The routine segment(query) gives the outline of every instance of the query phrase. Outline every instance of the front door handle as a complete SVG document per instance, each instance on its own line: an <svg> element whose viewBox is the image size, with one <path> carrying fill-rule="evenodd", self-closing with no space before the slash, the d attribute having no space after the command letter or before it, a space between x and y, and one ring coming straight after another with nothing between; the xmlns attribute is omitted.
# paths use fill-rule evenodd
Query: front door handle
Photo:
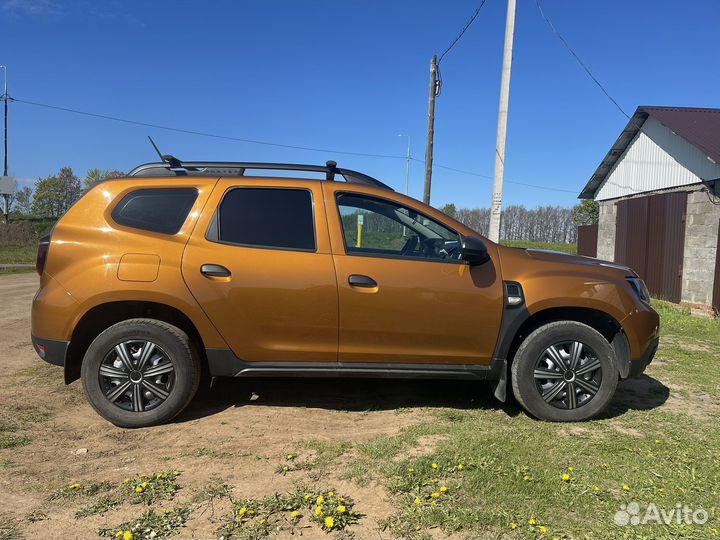
<svg viewBox="0 0 720 540"><path fill-rule="evenodd" d="M358 275L354 274L349 276L348 281L349 285L353 287L373 288L377 287L377 282L373 279L368 276L364 275Z"/></svg>
<svg viewBox="0 0 720 540"><path fill-rule="evenodd" d="M204 275L208 277L230 277L231 273L228 269L223 266L215 264L203 264L200 269L200 272Z"/></svg>

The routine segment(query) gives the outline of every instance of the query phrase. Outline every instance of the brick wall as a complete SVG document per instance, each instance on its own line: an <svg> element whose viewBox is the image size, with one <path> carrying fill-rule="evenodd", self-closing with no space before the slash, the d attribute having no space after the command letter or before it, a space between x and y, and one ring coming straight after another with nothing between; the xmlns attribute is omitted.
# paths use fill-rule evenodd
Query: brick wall
<svg viewBox="0 0 720 540"><path fill-rule="evenodd" d="M716 253L718 242L718 228L720 221L720 206L712 204L705 193L697 191L688 194L684 253L683 272L682 301L693 305L710 306L712 302L712 294L715 272Z"/></svg>

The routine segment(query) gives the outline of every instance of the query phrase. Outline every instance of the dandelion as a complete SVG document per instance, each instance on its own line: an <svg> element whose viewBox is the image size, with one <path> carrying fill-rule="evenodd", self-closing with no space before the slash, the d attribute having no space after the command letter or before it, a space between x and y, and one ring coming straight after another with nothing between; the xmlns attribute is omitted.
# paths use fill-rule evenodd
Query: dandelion
<svg viewBox="0 0 720 540"><path fill-rule="evenodd" d="M115 538L119 538L123 535L123 531L117 531L115 535Z"/></svg>
<svg viewBox="0 0 720 540"><path fill-rule="evenodd" d="M69 486L68 489L73 490L78 489L82 486L78 483L76 483Z"/></svg>
<svg viewBox="0 0 720 540"><path fill-rule="evenodd" d="M141 486L137 486L135 489L136 494L137 493L141 493L145 491L145 488Z"/></svg>
<svg viewBox="0 0 720 540"><path fill-rule="evenodd" d="M436 463L432 463L431 465L432 469L436 469L438 468L438 464Z"/></svg>
<svg viewBox="0 0 720 540"><path fill-rule="evenodd" d="M448 490L449 489L445 486L441 486L439 491L442 493L446 493Z"/></svg>
<svg viewBox="0 0 720 540"><path fill-rule="evenodd" d="M314 514L317 516L322 516L323 512L323 507L321 506L317 506L315 509Z"/></svg>
<svg viewBox="0 0 720 540"><path fill-rule="evenodd" d="M311 497L311 495L307 494L304 496L304 500L306 501L310 499Z"/></svg>
<svg viewBox="0 0 720 540"><path fill-rule="evenodd" d="M287 460L289 461L293 460L296 456L292 454L288 454L286 457Z"/></svg>
<svg viewBox="0 0 720 540"><path fill-rule="evenodd" d="M437 501L433 500L432 502L431 500L431 505L434 506L438 505L437 504Z"/></svg>
<svg viewBox="0 0 720 540"><path fill-rule="evenodd" d="M511 522L510 525L511 530L513 530L517 529L518 525L516 522Z"/></svg>
<svg viewBox="0 0 720 540"><path fill-rule="evenodd" d="M661 440L659 439L655 439L655 444L657 445L661 444Z"/></svg>
<svg viewBox="0 0 720 540"><path fill-rule="evenodd" d="M286 466L284 466L283 468L282 466L282 471L285 472L286 472L290 469Z"/></svg>
<svg viewBox="0 0 720 540"><path fill-rule="evenodd" d="M593 486L593 490L595 493L599 493L600 489L599 486L595 485Z"/></svg>
<svg viewBox="0 0 720 540"><path fill-rule="evenodd" d="M610 466L606 463L604 463L600 466L604 469L608 469L609 467Z"/></svg>
<svg viewBox="0 0 720 540"><path fill-rule="evenodd" d="M341 505L337 507L337 512L341 514L346 512L347 510L347 508L343 505Z"/></svg>
<svg viewBox="0 0 720 540"><path fill-rule="evenodd" d="M571 472L575 470L574 469L572 466L570 466L566 469Z"/></svg>
<svg viewBox="0 0 720 540"><path fill-rule="evenodd" d="M316 501L318 505L322 505L324 503L325 499L322 495L317 497Z"/></svg>
<svg viewBox="0 0 720 540"><path fill-rule="evenodd" d="M133 533L130 531L125 531L123 535L123 540L132 540L133 536Z"/></svg>
<svg viewBox="0 0 720 540"><path fill-rule="evenodd" d="M626 484L627 485L623 485L622 489L627 492L631 490L630 486Z"/></svg>
<svg viewBox="0 0 720 540"><path fill-rule="evenodd" d="M571 476L567 473L564 473L562 476L562 480L566 482L569 482L571 480Z"/></svg>
<svg viewBox="0 0 720 540"><path fill-rule="evenodd" d="M241 518L243 516L247 513L247 509L246 507L242 507L238 512L238 514Z"/></svg>
<svg viewBox="0 0 720 540"><path fill-rule="evenodd" d="M330 516L326 517L324 522L325 526L329 529L331 529L334 527L335 523L334 518Z"/></svg>
<svg viewBox="0 0 720 540"><path fill-rule="evenodd" d="M523 477L523 481L528 481L530 480L530 476L528 475L524 475Z"/></svg>
<svg viewBox="0 0 720 540"><path fill-rule="evenodd" d="M266 519L261 519L259 521L258 519L258 523L261 525L264 525L266 523Z"/></svg>
<svg viewBox="0 0 720 540"><path fill-rule="evenodd" d="M178 470L173 470L172 473L174 476L178 476L182 473Z"/></svg>
<svg viewBox="0 0 720 540"><path fill-rule="evenodd" d="M148 482L143 482L142 484L141 482L141 487L146 488L147 488L148 484Z"/></svg>
<svg viewBox="0 0 720 540"><path fill-rule="evenodd" d="M414 503L416 505L422 505L422 500L419 498L415 498Z"/></svg>
<svg viewBox="0 0 720 540"><path fill-rule="evenodd" d="M440 493L436 492L435 492L431 494L431 496L433 499L437 499L440 498Z"/></svg>
<svg viewBox="0 0 720 540"><path fill-rule="evenodd" d="M433 483L437 484L439 483L439 479L437 478L436 477L433 481Z"/></svg>
<svg viewBox="0 0 720 540"><path fill-rule="evenodd" d="M335 496L334 491L329 491L328 494L329 497L333 497Z"/></svg>
<svg viewBox="0 0 720 540"><path fill-rule="evenodd" d="M462 464L458 464L457 468L458 470L462 470L464 469L464 465Z"/></svg>
<svg viewBox="0 0 720 540"><path fill-rule="evenodd" d="M292 519L298 519L300 516L300 512L298 511L294 511L290 513Z"/></svg>
<svg viewBox="0 0 720 540"><path fill-rule="evenodd" d="M124 479L123 482L124 484L128 484L130 481L130 479L128 478Z"/></svg>
<svg viewBox="0 0 720 540"><path fill-rule="evenodd" d="M161 472L157 474L157 478L160 479L164 477L165 475L165 474Z"/></svg>
<svg viewBox="0 0 720 540"><path fill-rule="evenodd" d="M533 517L532 517L528 520L528 524L532 526L533 526L537 524L536 519Z"/></svg>
<svg viewBox="0 0 720 540"><path fill-rule="evenodd" d="M545 535L547 532L547 528L543 526L538 526L538 531L541 535Z"/></svg>

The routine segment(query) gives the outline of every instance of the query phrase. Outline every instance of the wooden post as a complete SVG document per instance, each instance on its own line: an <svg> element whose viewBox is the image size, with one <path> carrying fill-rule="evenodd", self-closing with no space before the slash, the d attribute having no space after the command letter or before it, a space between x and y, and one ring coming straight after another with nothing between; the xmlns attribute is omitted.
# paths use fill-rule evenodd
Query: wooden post
<svg viewBox="0 0 720 540"><path fill-rule="evenodd" d="M438 93L437 68L437 56L433 56L430 65L430 77L429 100L428 118L427 143L425 161L425 181L423 203L430 204L431 185L433 154L434 132L435 108L435 100Z"/></svg>

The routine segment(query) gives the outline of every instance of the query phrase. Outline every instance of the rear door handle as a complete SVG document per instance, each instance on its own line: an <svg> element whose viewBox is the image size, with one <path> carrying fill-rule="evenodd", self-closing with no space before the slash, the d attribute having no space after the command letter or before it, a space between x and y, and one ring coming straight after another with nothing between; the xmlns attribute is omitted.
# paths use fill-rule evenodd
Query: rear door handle
<svg viewBox="0 0 720 540"><path fill-rule="evenodd" d="M230 277L231 273L228 269L223 266L215 264L203 264L200 269L200 272L204 275L208 277Z"/></svg>
<svg viewBox="0 0 720 540"><path fill-rule="evenodd" d="M349 276L348 281L349 285L354 287L371 288L377 287L377 282L373 279L368 276L364 275L356 275L354 274Z"/></svg>

